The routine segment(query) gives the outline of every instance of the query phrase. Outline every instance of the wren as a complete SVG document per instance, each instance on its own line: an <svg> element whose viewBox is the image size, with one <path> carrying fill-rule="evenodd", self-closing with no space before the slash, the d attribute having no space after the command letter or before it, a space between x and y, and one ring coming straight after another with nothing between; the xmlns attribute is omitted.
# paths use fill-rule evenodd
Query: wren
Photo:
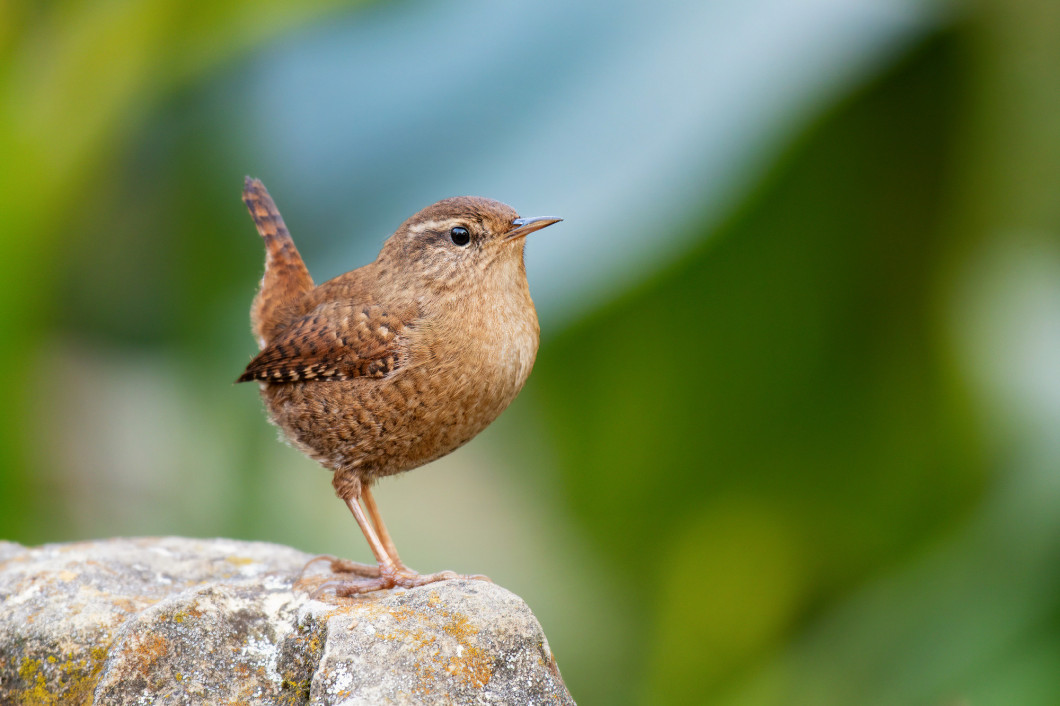
<svg viewBox="0 0 1060 706"><path fill-rule="evenodd" d="M421 575L402 564L370 490L377 479L417 468L462 446L485 428L514 400L532 370L539 342L539 326L524 267L524 236L562 220L555 218L522 218L509 206L483 197L452 197L429 206L405 221L386 241L374 262L315 286L271 197L261 182L247 176L242 195L266 247L265 272L251 309L252 329L261 350L237 381L257 381L270 418L293 445L333 472L333 488L353 514L378 563L372 566L327 556L333 570L355 576L350 580L325 584L342 596L398 586L411 587L459 576L451 571Z"/></svg>

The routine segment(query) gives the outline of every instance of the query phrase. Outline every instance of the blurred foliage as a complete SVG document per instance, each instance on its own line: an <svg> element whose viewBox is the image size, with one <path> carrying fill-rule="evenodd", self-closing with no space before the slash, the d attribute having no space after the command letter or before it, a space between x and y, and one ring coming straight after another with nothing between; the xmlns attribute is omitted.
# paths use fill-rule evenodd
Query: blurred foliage
<svg viewBox="0 0 1060 706"><path fill-rule="evenodd" d="M1060 228L1055 192L1058 126L1057 87L1041 83L1058 66L1056 11L1038 5L1050 27L1034 26L1040 42L1010 47L1036 12L994 7L935 39L827 116L786 154L756 192L719 231L699 234L700 246L683 261L564 333L539 357L537 390L560 448L571 505L600 551L623 568L636 602L652 606L641 614L642 651L632 662L650 666L640 703L715 703L740 690L796 636L812 629L849 593L939 545L983 505L984 482L1000 459L941 319L952 274L995 228L1035 230L1052 240ZM732 700L736 703L946 703L1011 648L983 630L953 666L952 682L921 667L910 684L898 679L897 655L876 655L896 670L830 671L831 685L822 689L813 670L833 659L848 663L839 639L822 646L812 668ZM933 569L924 569L924 581L873 607L877 632L890 619L909 641L889 646L901 650L960 650L909 623L956 599L932 591ZM1046 666L1057 654L1056 631L1032 622L1008 639L1034 644L1046 629L1052 637L1024 656L1026 672L1005 674L1015 699L989 687L983 703L1053 703L1060 693ZM1040 575L1036 555L1005 570L1036 582L1034 613L1047 620L1058 610L1055 568ZM1005 598L972 597L945 620L956 634L997 619ZM969 581L987 581L993 558L963 569ZM969 555L989 557L990 545L979 535ZM867 649L879 635L862 634L848 649ZM941 555L938 571L955 557Z"/></svg>
<svg viewBox="0 0 1060 706"><path fill-rule="evenodd" d="M658 646L642 658L653 666L653 703L675 703L683 693L708 693L832 599L961 520L983 486L984 460L961 388L956 387L933 318L936 276L954 243L942 226L958 108L968 99L954 35L937 39L821 121L791 150L734 218L677 265L568 331L540 355L538 389L568 472L563 477L574 509L610 559L625 568L630 587L655 606L647 615Z"/></svg>
<svg viewBox="0 0 1060 706"><path fill-rule="evenodd" d="M235 1L191 4L169 0L111 0L100 3L4 3L0 8L0 140L0 208L8 235L4 240L5 260L0 285L0 330L0 365L6 370L26 370L55 305L56 248L63 233L83 226L83 211L90 203L82 194L96 195L101 175L121 148L126 133L139 125L161 97L242 51L342 3L337 0L315 0L303 3ZM17 509L30 503L24 469L33 465L32 455L26 454L20 432L20 409L32 392L23 386L27 378L23 374L11 380L5 418L0 421L0 474L5 491L0 497L0 534L15 535L20 524Z"/></svg>
<svg viewBox="0 0 1060 706"><path fill-rule="evenodd" d="M885 72L822 113L794 140L719 228L692 202L685 215L690 252L560 333L548 330L528 391L499 424L509 455L524 456L520 488L555 484L553 516L525 511L590 546L589 589L611 582L620 605L582 620L537 598L549 595L574 607L562 546L538 548L557 570L519 589L539 612L575 698L586 703L1047 704L1057 701L1060 492L1054 416L1011 412L1026 400L999 400L968 341L994 344L985 364L1014 375L1026 367L985 313L1019 324L1003 306L1015 285L988 273L1012 249L1042 266L1047 288L1060 232L1060 6L1047 0L994 1L954 6L950 26L911 49ZM326 520L278 521L296 493L285 472L298 456L277 446L253 396L228 385L250 352L245 310L260 268L260 248L237 201L239 178L257 167L254 142L231 107L240 88L234 59L338 7L341 3L111 1L0 4L0 245L0 362L9 373L0 414L0 536L31 544L100 534L174 531L287 541L308 550L343 551L354 532L323 542ZM95 446L135 447L122 475L91 477ZM1033 279L1019 264L1013 282Z"/></svg>

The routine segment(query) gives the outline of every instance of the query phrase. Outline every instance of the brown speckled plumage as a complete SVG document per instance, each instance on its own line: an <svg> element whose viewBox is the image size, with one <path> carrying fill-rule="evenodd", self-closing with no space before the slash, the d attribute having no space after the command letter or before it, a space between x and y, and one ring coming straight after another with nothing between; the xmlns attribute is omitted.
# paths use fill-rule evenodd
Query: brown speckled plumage
<svg viewBox="0 0 1060 706"><path fill-rule="evenodd" d="M334 559L332 567L372 579L339 586L342 594L449 578L450 572L421 577L402 565L377 512L369 488L376 479L418 467L463 445L490 424L513 400L531 372L538 345L539 329L525 274L522 236L559 219L519 219L513 208L478 196L442 200L411 217L387 240L376 261L315 287L279 214L261 181L247 179L243 196L266 246L266 270L251 310L252 328L261 348L238 381L258 381L271 419L298 448L334 472L333 486L357 518L379 562L378 570ZM471 242L461 246L451 234L453 228L466 228ZM374 526L366 528L358 501L363 496Z"/></svg>

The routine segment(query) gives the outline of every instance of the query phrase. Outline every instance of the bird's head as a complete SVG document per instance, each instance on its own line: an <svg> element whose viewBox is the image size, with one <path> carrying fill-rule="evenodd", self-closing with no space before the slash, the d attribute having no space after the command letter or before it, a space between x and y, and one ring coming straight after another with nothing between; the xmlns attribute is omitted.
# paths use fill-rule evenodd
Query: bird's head
<svg viewBox="0 0 1060 706"><path fill-rule="evenodd" d="M469 278L480 279L488 274L525 281L523 258L525 235L562 220L557 218L522 218L508 205L483 197L464 196L442 200L418 212L402 224L386 243L380 255L380 260L411 275L421 278L430 285L447 288Z"/></svg>

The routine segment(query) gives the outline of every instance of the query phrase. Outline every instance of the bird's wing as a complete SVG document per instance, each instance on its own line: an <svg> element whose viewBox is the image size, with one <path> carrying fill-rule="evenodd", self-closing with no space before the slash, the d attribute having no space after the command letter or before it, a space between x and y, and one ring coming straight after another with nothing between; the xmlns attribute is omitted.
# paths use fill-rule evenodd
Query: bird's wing
<svg viewBox="0 0 1060 706"><path fill-rule="evenodd" d="M236 382L256 380L280 383L307 380L325 381L346 380L359 377L382 378L401 366L403 355L405 335L409 327L408 318L395 315L376 305L359 305L351 301L333 302L323 304L279 333L250 363Z"/></svg>

